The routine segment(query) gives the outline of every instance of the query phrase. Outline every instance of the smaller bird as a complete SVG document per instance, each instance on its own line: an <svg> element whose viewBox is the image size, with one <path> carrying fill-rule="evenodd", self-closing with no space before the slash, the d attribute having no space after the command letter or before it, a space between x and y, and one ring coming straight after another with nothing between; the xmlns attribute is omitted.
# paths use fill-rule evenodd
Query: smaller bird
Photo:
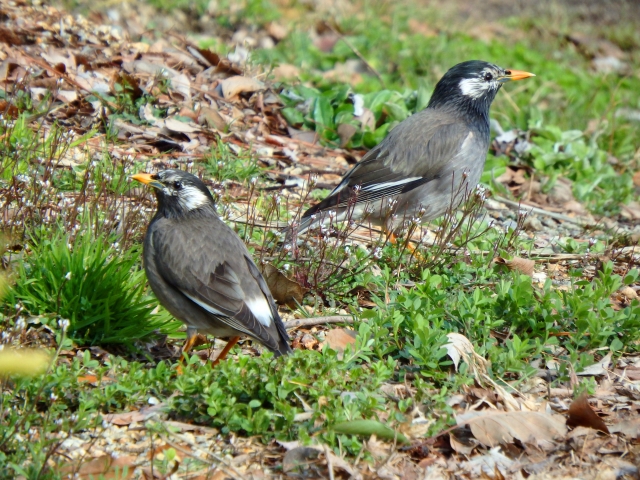
<svg viewBox="0 0 640 480"><path fill-rule="evenodd" d="M346 220L366 220L390 233L392 242L396 239L393 234L408 220L426 222L443 215L450 206L457 207L465 197L465 193L475 188L483 171L490 140L489 109L503 83L535 76L527 72L504 69L488 62L475 60L461 63L449 69L437 84L426 108L409 117L395 127L382 142L369 151L345 176L328 197L305 212L298 225L292 225L285 230L285 242L317 225Z"/></svg>
<svg viewBox="0 0 640 480"><path fill-rule="evenodd" d="M198 332L224 338L232 337L213 364L222 360L243 334L259 342L278 356L291 352L289 338L268 287L245 245L235 232L220 219L216 212L214 200L206 185L196 176L180 170L168 169L155 174L141 173L132 176L132 178L153 188L158 204L157 210L147 230L143 247L144 266L151 288L162 305L175 317L187 325L187 339L182 352L188 352L193 346Z"/></svg>

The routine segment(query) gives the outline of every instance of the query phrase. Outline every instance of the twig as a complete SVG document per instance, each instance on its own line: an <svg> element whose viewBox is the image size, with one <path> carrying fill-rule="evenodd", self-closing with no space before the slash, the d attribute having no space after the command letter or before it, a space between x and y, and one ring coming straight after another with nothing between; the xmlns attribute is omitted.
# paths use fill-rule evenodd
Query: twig
<svg viewBox="0 0 640 480"><path fill-rule="evenodd" d="M552 212L541 208L518 202L513 201L500 196L495 196L494 199L508 206L518 208L522 210L527 210L533 213L544 215L556 219L576 224L582 226L593 226L595 223L586 219L570 217L560 213Z"/></svg>
<svg viewBox="0 0 640 480"><path fill-rule="evenodd" d="M332 456L328 446L325 444L322 446L324 447L324 451L327 463L327 466L330 480L335 480L335 476L333 468L333 464L331 456Z"/></svg>
<svg viewBox="0 0 640 480"><path fill-rule="evenodd" d="M563 261L580 260L585 258L585 253L571 254L548 253L532 250L527 256L539 263L555 263ZM622 257L632 256L639 253L638 251L638 247L634 246L629 246L598 254L591 254L588 256L592 259L600 259L609 256Z"/></svg>
<svg viewBox="0 0 640 480"><path fill-rule="evenodd" d="M329 29L331 29L333 33L337 35L339 39L345 43L360 60L364 62L367 67L378 79L383 89L386 89L386 85L383 79L380 74L366 59L352 43L350 42L339 32L330 24L326 23Z"/></svg>
<svg viewBox="0 0 640 480"><path fill-rule="evenodd" d="M346 315L339 315L337 316L327 316L317 317L298 319L290 321L284 322L285 329L289 330L295 328L312 326L330 323L346 323L351 324L355 322L355 319L353 317Z"/></svg>

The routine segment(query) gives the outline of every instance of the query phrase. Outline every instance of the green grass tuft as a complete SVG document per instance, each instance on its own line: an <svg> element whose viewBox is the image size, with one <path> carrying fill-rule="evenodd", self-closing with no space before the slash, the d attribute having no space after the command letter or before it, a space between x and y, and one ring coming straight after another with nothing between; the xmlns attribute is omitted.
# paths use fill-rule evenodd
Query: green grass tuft
<svg viewBox="0 0 640 480"><path fill-rule="evenodd" d="M174 323L166 312L152 314L158 302L147 291L144 271L139 268L139 246L119 252L117 244L111 244L105 236L95 236L88 230L71 239L68 234L58 233L51 238L37 241L25 261L17 268L16 283L9 294L11 303L20 303L33 315L52 315L70 320L68 335L76 342L83 345L104 344L131 344L156 332L172 330Z"/></svg>

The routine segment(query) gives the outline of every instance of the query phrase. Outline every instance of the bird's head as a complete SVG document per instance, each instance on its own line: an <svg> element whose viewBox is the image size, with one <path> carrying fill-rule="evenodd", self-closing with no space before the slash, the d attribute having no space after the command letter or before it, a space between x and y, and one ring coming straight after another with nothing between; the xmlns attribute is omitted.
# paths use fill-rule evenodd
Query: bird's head
<svg viewBox="0 0 640 480"><path fill-rule="evenodd" d="M450 106L458 105L463 108L481 111L487 111L500 88L506 82L524 79L535 75L531 73L522 71L505 69L487 62L474 60L461 63L449 69L437 84L429 103L429 107Z"/></svg>
<svg viewBox="0 0 640 480"><path fill-rule="evenodd" d="M206 207L214 207L214 199L205 184L196 176L184 171L173 169L167 169L154 174L140 173L132 176L133 179L152 187L158 201L158 212L166 216L181 216L195 211L199 211Z"/></svg>

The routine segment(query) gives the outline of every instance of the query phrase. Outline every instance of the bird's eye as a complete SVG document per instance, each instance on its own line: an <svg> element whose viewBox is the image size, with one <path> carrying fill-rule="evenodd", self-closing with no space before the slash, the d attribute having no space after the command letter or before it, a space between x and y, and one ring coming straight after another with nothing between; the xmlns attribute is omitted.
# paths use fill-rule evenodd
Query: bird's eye
<svg viewBox="0 0 640 480"><path fill-rule="evenodd" d="M485 72L483 77L484 79L484 80L488 82L493 80L493 75L489 72Z"/></svg>
<svg viewBox="0 0 640 480"><path fill-rule="evenodd" d="M178 181L175 181L173 185L176 190L178 190L182 189L182 182Z"/></svg>

